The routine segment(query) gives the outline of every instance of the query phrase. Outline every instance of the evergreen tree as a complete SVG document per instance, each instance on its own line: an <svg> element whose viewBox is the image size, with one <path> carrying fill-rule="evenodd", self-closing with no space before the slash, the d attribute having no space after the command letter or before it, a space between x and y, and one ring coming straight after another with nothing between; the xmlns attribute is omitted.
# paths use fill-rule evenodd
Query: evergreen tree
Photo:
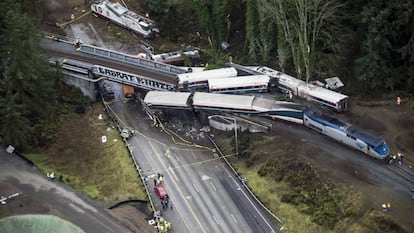
<svg viewBox="0 0 414 233"><path fill-rule="evenodd" d="M38 123L40 119L44 119L49 117L53 117L53 110L55 99L52 80L53 74L45 58L41 56L40 39L39 34L32 22L29 18L21 13L21 5L11 0L6 0L0 3L0 14L2 26L0 30L2 36L0 39L0 64L3 64L0 68L1 73L0 80L0 102L4 109L0 113L0 121L1 135L6 143L16 143L15 146L19 147L23 147L28 144L28 135L31 131L33 126ZM15 125L9 122L14 119Z"/></svg>
<svg viewBox="0 0 414 233"><path fill-rule="evenodd" d="M194 0L193 5L196 11L199 20L201 25L207 32L211 48L214 49L219 49L222 41L224 40L227 33L230 18L229 11L230 4L229 4L228 0Z"/></svg>
<svg viewBox="0 0 414 233"><path fill-rule="evenodd" d="M368 91L373 90L380 90L387 89L393 91L397 89L410 91L414 90L414 57L413 53L414 49L414 19L414 3L410 0L392 0L387 2L376 0L368 3L363 9L360 15L360 30L364 32L364 37L361 46L361 57L356 61L357 67L356 74L364 90Z"/></svg>
<svg viewBox="0 0 414 233"><path fill-rule="evenodd" d="M248 46L248 54L251 61L256 62L257 62L258 52L259 30L260 28L258 27L259 23L259 17L257 7L257 1L255 0L247 0L246 3L246 42Z"/></svg>

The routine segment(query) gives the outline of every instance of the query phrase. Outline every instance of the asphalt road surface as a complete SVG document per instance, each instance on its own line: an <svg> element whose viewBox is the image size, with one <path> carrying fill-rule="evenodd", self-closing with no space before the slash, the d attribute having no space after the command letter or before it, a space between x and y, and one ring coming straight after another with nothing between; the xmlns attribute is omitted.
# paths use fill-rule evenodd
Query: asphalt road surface
<svg viewBox="0 0 414 233"><path fill-rule="evenodd" d="M0 205L0 209L4 209L5 213L20 214L50 214L58 216L73 223L86 232L118 233L123 232L131 232L108 215L105 209L100 206L86 197L78 193L71 188L56 181L50 181L41 173L35 168L16 155L8 154L2 146L0 149L0 196L8 196L21 191L22 195L6 201L6 205Z"/></svg>
<svg viewBox="0 0 414 233"><path fill-rule="evenodd" d="M117 99L110 104L111 108L115 111L121 121L138 132L128 141L133 149L133 153L141 168L143 174L148 175L163 173L165 178L163 184L170 198L170 204L174 208L162 209L160 200L153 190L154 182L151 178L147 182L156 209L161 210L165 218L172 222L172 232L202 232L206 233L215 232L244 232L248 233L273 232L278 232L278 228L267 215L247 193L239 179L231 172L221 159L215 158L213 152L205 149L174 143L171 137L159 128L151 125L152 121L144 114L140 105L133 101L123 103L119 84L113 84Z"/></svg>

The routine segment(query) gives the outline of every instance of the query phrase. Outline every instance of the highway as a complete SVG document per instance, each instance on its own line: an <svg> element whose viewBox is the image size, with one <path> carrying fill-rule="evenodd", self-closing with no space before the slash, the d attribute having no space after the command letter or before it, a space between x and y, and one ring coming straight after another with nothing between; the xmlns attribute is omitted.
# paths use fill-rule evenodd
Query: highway
<svg viewBox="0 0 414 233"><path fill-rule="evenodd" d="M97 203L96 201L92 200L68 186L59 182L55 182L48 180L46 176L37 169L16 155L6 153L5 148L0 147L0 196L14 194L22 191L22 195L10 200L4 205L0 206L0 212L5 208L5 213L11 212L17 214L45 214L56 215L75 224L86 232L117 233L122 232L127 233L131 232L118 221L109 215L107 210Z"/></svg>
<svg viewBox="0 0 414 233"><path fill-rule="evenodd" d="M156 126L152 126L152 122L142 110L142 106L136 102L132 101L125 103L121 100L121 91L118 84L114 84L113 88L116 92L117 99L110 104L111 109L116 113L121 121L138 132L128 141L133 149L133 153L141 167L143 175L149 175L161 173L165 176L164 185L170 197L170 203L174 208L163 210L163 216L173 224L172 232L202 232L206 233L213 232L278 232L277 227L271 221L268 216L247 193L239 179L233 174L221 159L215 158L212 150L174 143L172 137ZM153 191L154 181L150 179L147 181L156 209L162 210L161 203Z"/></svg>

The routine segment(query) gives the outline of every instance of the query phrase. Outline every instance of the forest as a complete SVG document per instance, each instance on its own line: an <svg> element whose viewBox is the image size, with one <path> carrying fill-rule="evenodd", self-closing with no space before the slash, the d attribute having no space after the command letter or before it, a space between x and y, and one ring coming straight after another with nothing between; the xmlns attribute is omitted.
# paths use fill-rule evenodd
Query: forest
<svg viewBox="0 0 414 233"><path fill-rule="evenodd" d="M340 77L346 85L344 92L355 97L366 97L379 99L398 94L410 96L414 89L414 3L410 0L351 0L347 1L327 0L187 0L180 1L149 0L131 0L129 5L149 10L153 19L157 21L164 37L172 41L179 43L198 32L205 38L203 46L209 64L224 62L231 56L234 62L249 65L266 65L300 78L309 82L335 76ZM52 70L43 56L39 43L41 35L40 30L43 21L46 16L46 0L25 0L19 1L5 0L0 3L0 73L0 142L13 144L20 148L42 145L53 139L53 124L65 109L65 104L69 102L81 103L86 100L76 94L75 101L67 96L74 91L62 83L59 71ZM230 50L222 51L221 44L224 40L231 45Z"/></svg>
<svg viewBox="0 0 414 233"><path fill-rule="evenodd" d="M414 42L414 27L413 1L407 0L392 0L388 1L378 0L352 0L348 1L326 0L212 0L208 1L194 0L193 5L200 25L209 36L212 48L217 50L221 41L228 41L236 47L240 46L243 55L237 56L242 64L258 64L272 67L308 81L316 80L336 76L340 77L348 86L347 93L374 96L381 98L383 92L405 92L412 93L414 89L414 60L413 56Z"/></svg>

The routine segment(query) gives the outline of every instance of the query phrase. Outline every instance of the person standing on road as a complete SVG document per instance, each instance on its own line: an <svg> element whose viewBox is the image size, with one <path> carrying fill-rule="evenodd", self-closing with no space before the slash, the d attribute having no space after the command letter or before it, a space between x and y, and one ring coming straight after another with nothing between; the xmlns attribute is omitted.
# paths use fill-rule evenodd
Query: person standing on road
<svg viewBox="0 0 414 233"><path fill-rule="evenodd" d="M394 154L390 159L390 162L389 163L391 164L395 162L397 158L398 157Z"/></svg>
<svg viewBox="0 0 414 233"><path fill-rule="evenodd" d="M402 166L403 164L403 159L404 155L400 152L397 153L397 154L399 166Z"/></svg>

